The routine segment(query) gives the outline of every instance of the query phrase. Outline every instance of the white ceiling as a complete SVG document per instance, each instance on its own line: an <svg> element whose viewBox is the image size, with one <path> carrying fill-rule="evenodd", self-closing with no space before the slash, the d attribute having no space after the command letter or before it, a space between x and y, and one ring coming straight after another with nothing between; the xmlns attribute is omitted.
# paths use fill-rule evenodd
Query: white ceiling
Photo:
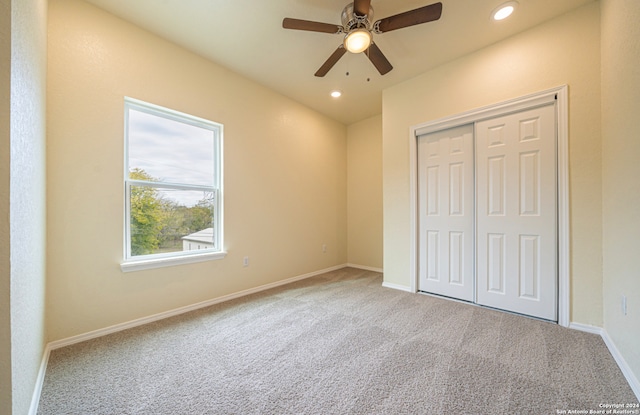
<svg viewBox="0 0 640 415"><path fill-rule="evenodd" d="M430 69L525 30L595 0L520 0L515 14L505 21L495 22L490 19L491 11L507 0L441 0L443 8L441 20L373 36L375 41L394 67L387 75L381 76L365 56L347 53L324 78L315 77L314 73L342 41L341 35L282 29L282 18L287 17L337 24L341 24L340 15L348 0L85 0L99 7L228 68L345 124L350 124L381 113L382 90L416 76ZM436 0L371 0L375 20L430 4ZM331 89L341 89L344 95L338 99L330 98Z"/></svg>

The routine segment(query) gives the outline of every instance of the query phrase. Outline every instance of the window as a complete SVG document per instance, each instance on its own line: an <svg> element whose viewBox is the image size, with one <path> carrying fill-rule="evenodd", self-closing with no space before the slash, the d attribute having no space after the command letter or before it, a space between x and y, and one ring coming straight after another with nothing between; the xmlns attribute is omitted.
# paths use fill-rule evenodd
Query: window
<svg viewBox="0 0 640 415"><path fill-rule="evenodd" d="M214 259L223 257L221 185L222 181L222 125L192 116L125 97L125 260L121 268L126 271ZM191 248L194 242L199 245L197 250Z"/></svg>

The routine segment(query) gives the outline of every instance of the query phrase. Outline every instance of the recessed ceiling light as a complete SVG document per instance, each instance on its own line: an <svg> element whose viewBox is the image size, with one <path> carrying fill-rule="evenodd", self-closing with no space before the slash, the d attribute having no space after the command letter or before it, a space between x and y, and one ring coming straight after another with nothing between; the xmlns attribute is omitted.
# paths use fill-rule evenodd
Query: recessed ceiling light
<svg viewBox="0 0 640 415"><path fill-rule="evenodd" d="M333 98L337 98L341 96L342 94L343 93L339 90L332 90L330 94Z"/></svg>
<svg viewBox="0 0 640 415"><path fill-rule="evenodd" d="M514 11L518 4L516 1L509 1L497 7L491 14L492 18L497 21L502 20L510 16Z"/></svg>

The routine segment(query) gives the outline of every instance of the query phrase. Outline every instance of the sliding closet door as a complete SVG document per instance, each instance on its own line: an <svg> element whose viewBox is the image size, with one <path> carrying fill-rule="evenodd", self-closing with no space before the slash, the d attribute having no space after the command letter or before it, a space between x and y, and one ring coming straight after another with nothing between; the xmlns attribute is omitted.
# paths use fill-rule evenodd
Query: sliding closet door
<svg viewBox="0 0 640 415"><path fill-rule="evenodd" d="M418 169L419 273L419 290L470 301L474 301L474 239L473 230L474 210L473 125L467 125L418 137Z"/></svg>
<svg viewBox="0 0 640 415"><path fill-rule="evenodd" d="M539 108L476 123L477 207L477 303L484 305L551 320L557 320L557 179L555 110L553 104Z"/></svg>

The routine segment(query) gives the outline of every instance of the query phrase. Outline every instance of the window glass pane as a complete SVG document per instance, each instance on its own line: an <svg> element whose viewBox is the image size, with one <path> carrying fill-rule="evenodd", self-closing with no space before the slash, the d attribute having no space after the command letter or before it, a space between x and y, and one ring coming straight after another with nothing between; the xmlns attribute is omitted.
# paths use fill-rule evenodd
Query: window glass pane
<svg viewBox="0 0 640 415"><path fill-rule="evenodd" d="M208 129L195 126L139 111L129 108L128 143L129 171L142 171L148 176L147 180L171 183L190 184L214 186L214 132ZM141 178L129 176L132 180Z"/></svg>
<svg viewBox="0 0 640 415"><path fill-rule="evenodd" d="M130 190L130 210L131 256L168 253L186 251L198 249L215 249L215 244L213 222L215 206L215 193L206 191L182 190L177 190L158 187L131 185Z"/></svg>

